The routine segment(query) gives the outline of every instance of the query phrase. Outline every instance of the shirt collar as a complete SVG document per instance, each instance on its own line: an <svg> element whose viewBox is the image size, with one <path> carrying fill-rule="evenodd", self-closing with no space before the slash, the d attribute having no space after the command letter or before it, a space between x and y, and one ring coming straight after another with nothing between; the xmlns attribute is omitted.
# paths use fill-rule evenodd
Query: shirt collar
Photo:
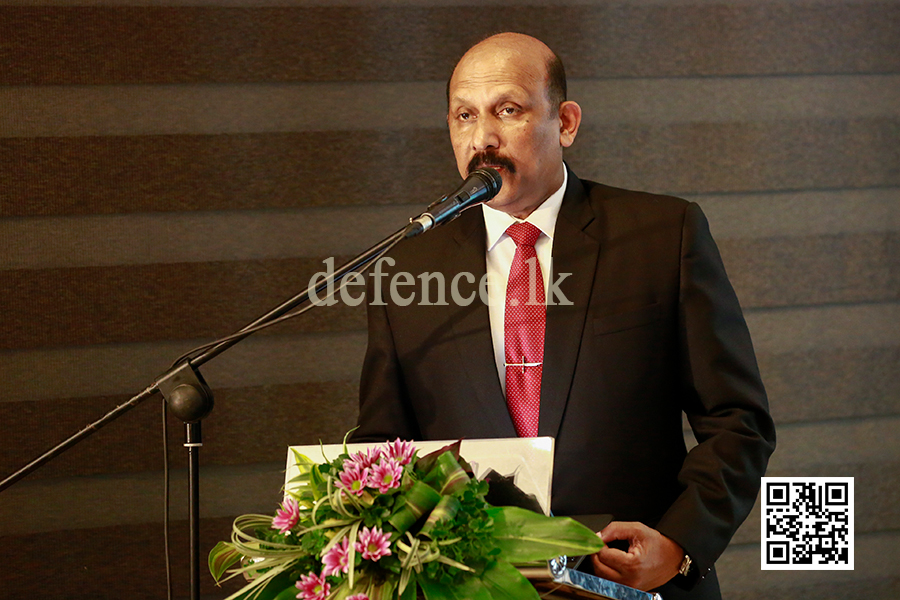
<svg viewBox="0 0 900 600"><path fill-rule="evenodd" d="M524 221L532 224L539 228L543 234L552 240L554 234L556 221L562 202L568 179L568 170L563 166L564 179L560 188L552 194L527 217ZM487 235L487 250L491 251L504 235L508 227L514 223L520 221L507 213L493 208L485 204L481 204L484 217Z"/></svg>

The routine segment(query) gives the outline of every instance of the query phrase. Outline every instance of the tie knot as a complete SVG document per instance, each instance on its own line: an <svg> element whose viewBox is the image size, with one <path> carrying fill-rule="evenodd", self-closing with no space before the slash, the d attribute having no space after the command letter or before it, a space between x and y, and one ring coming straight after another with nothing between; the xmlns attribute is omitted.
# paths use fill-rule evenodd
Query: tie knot
<svg viewBox="0 0 900 600"><path fill-rule="evenodd" d="M517 246L528 246L533 247L541 234L541 230L532 224L527 222L515 222L505 232L513 239Z"/></svg>

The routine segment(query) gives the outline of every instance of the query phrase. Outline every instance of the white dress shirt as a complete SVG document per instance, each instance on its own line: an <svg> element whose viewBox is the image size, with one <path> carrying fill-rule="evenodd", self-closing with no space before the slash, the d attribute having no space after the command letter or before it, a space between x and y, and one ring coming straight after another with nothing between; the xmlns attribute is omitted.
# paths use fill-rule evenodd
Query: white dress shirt
<svg viewBox="0 0 900 600"><path fill-rule="evenodd" d="M517 245L505 232L508 227L519 220L506 213L482 204L487 236L486 269L491 333L496 364L501 387L505 397L506 389L505 344L504 334L505 328L505 309L506 291L509 273ZM568 176L567 171L563 165L564 178L561 187L544 201L541 205L524 220L540 229L542 234L534 245L542 273L546 299L552 271L552 248L556 222L563 198Z"/></svg>

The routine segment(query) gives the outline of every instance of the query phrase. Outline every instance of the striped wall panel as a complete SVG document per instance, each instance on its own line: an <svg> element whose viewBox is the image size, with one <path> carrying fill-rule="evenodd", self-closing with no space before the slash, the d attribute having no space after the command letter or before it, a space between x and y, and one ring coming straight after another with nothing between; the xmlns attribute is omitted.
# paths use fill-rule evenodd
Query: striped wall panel
<svg viewBox="0 0 900 600"><path fill-rule="evenodd" d="M328 272L325 260L301 259L164 264L0 271L0 286L11 293L6 302L6 318L0 326L0 350L165 340L189 337L218 337L235 331L258 316L265 307L273 307L307 287L317 274ZM726 240L720 246L727 263L735 265L730 274L746 308L900 300L900 280L896 258L900 244L900 233L878 233ZM365 310L339 302L336 306L317 310L271 330L281 334L365 329ZM345 295L354 303L365 293L359 284L348 289ZM147 311L147 318L134 321L135 307ZM343 264L343 257L336 257L334 264ZM109 289L119 289L119 293L110 296Z"/></svg>
<svg viewBox="0 0 900 600"><path fill-rule="evenodd" d="M227 210L351 204L427 203L445 193L456 177L446 131L425 129L390 132L327 132L189 136L30 138L0 139L0 159L15 175L0 195L0 215L23 216L195 210ZM681 194L814 189L886 187L900 185L897 163L900 157L900 117L819 121L695 123L663 125L630 124L583 127L568 160L577 173L595 173L618 186L644 180L648 189Z"/></svg>
<svg viewBox="0 0 900 600"><path fill-rule="evenodd" d="M900 10L894 3L781 3L758 5L739 3L684 5L625 3L614 5L519 6L513 11L485 11L477 7L363 6L309 7L140 7L118 6L58 7L4 7L0 38L5 39L0 59L9 65L0 81L11 85L289 81L399 81L444 79L465 48L489 31L525 30L548 42L568 64L572 78L741 74L855 73L895 71L900 65L895 46Z"/></svg>
<svg viewBox="0 0 900 600"><path fill-rule="evenodd" d="M162 528L159 523L137 523L135 524L59 531L54 533L55 543L48 543L48 535L14 535L1 538L13 551L6 559L7 571L4 575L4 591L14 598L30 597L30 591L35 590L44 597L83 600L118 597L141 598L166 598L166 576ZM171 528L172 578L177 598L187 598L189 587L188 527L186 521L174 521ZM200 523L200 540L226 539L230 531L232 518L204 519ZM201 598L222 598L240 588L239 581L231 580L218 589L209 577L201 581ZM35 581L35 575L46 571L48 565L53 565L54 573L65 573L65 582ZM153 511L162 514L162 496L153 505Z"/></svg>
<svg viewBox="0 0 900 600"><path fill-rule="evenodd" d="M192 337L217 338L236 331L259 316L265 308L274 307L307 287L315 273L326 273L326 264L314 259L283 259L267 261L242 261L61 269L0 271L0 286L14 292L8 302L6 326L0 335L2 349L17 349L152 341ZM272 332L341 331L365 328L365 312L340 303L330 310L313 310L310 314L273 328ZM136 322L134 318L135 307L148 313L146 318ZM351 298L361 296L362 288L350 293ZM114 296L109 295L109 289L121 290Z"/></svg>
<svg viewBox="0 0 900 600"><path fill-rule="evenodd" d="M896 596L900 588L891 557L900 542L900 537L894 531L858 535L856 543L856 560L865 566L866 577L853 576L852 572L831 573L826 577L811 571L760 571L758 546L734 543L723 555L717 564L719 572L728 572L728 576L720 578L724 595L733 600L754 600L764 596L776 600L789 600L797 598L871 598L888 599Z"/></svg>

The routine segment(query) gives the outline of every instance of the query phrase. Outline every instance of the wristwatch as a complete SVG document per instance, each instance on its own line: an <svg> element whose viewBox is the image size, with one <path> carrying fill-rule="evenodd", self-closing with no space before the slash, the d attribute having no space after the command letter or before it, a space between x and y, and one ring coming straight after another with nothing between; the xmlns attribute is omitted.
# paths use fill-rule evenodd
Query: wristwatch
<svg viewBox="0 0 900 600"><path fill-rule="evenodd" d="M689 590L693 589L699 582L703 580L710 571L710 569L699 566L695 564L692 558L685 552L678 571L678 575L675 576L672 581L679 589Z"/></svg>
<svg viewBox="0 0 900 600"><path fill-rule="evenodd" d="M683 576L688 576L691 570L692 566L692 560L690 556L686 552L680 565L678 573Z"/></svg>

